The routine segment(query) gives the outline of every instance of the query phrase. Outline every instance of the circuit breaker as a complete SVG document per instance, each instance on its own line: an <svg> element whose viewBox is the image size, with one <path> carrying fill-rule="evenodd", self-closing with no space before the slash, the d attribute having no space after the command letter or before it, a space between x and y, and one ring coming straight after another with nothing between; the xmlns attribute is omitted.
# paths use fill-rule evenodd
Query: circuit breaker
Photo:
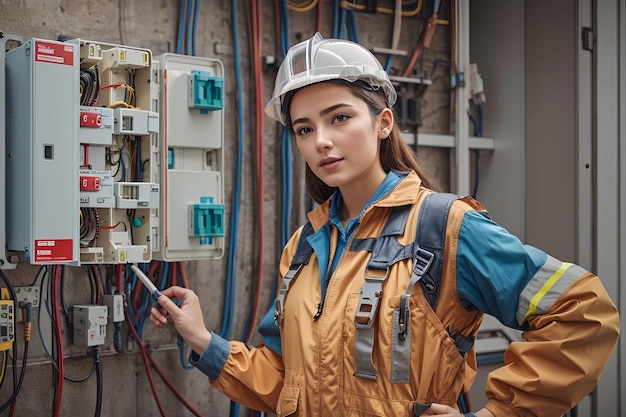
<svg viewBox="0 0 626 417"><path fill-rule="evenodd" d="M5 65L6 73L6 174L8 179L6 189L6 202L7 248L32 264L79 264L79 213L78 178L78 140L79 54L77 46L66 43L39 39L31 39L6 53Z"/></svg>
<svg viewBox="0 0 626 417"><path fill-rule="evenodd" d="M68 41L79 49L80 78L76 81L81 86L80 103L75 110L79 117L78 145L76 150L79 160L76 183L79 187L80 263L142 263L151 261L159 225L158 221L160 186L158 179L159 131L158 86L151 50L77 39Z"/></svg>
<svg viewBox="0 0 626 417"><path fill-rule="evenodd" d="M224 224L223 167L224 84L223 65L219 60L207 58L173 54L164 54L154 58L159 63L160 105L160 137L161 159L160 164L161 206L158 248L154 258L167 261L195 260L221 257L224 252L225 229Z"/></svg>

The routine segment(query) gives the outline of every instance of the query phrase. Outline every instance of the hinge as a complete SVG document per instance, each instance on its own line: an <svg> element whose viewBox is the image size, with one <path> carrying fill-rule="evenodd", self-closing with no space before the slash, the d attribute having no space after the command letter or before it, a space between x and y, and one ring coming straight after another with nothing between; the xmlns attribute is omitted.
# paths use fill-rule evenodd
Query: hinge
<svg viewBox="0 0 626 417"><path fill-rule="evenodd" d="M593 51L594 40L594 36L593 29L589 27L583 27L581 33L581 38L582 46L583 50L589 51Z"/></svg>

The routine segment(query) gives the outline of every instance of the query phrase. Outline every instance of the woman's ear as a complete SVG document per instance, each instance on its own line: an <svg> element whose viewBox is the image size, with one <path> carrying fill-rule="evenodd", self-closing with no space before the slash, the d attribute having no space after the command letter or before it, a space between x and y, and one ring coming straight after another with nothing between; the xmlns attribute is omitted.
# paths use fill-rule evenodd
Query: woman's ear
<svg viewBox="0 0 626 417"><path fill-rule="evenodd" d="M394 118L392 110L388 108L384 108L381 112L378 117L378 139L386 139L391 133L394 123Z"/></svg>

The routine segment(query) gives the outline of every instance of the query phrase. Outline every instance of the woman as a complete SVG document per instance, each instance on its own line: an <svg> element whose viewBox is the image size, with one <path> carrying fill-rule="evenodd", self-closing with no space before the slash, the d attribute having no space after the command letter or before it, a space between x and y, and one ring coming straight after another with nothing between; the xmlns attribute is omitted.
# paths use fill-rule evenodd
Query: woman
<svg viewBox="0 0 626 417"><path fill-rule="evenodd" d="M291 48L278 72L274 94L265 112L288 127L305 162L307 190L319 206L309 213L311 233L306 239L312 250L309 257L290 269L303 228L295 233L284 249L279 267L283 283L276 305L260 325L266 344L250 350L240 342L228 342L206 329L197 296L191 290L174 287L162 291L158 308L152 309L151 319L158 328L166 325L168 312L177 330L192 350L191 363L207 375L212 385L240 404L282 416L408 416L431 415L460 416L457 400L475 378L476 362L472 343L485 312L511 327L523 330L526 341L509 345L504 366L491 374L487 387L488 404L473 414L478 417L520 415L560 416L582 399L596 384L615 346L619 331L618 313L598 278L578 266L558 261L538 249L527 246L489 219L484 207L470 198L457 198L450 207L445 228L445 244L437 304L430 301L426 287L415 285L413 251L418 215L433 186L402 139L391 109L397 94L378 60L362 46L343 40L325 40L318 34ZM387 251L398 253L412 247L411 256L390 260ZM396 217L404 220L403 226L391 234ZM183 299L179 309L168 297ZM385 264L379 269L373 258Z"/></svg>

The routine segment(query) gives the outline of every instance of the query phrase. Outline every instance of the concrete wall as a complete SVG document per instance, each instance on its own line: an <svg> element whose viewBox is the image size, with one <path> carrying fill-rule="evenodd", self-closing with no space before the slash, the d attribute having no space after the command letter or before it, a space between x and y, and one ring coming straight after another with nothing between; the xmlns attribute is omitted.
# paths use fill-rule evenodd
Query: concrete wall
<svg viewBox="0 0 626 417"><path fill-rule="evenodd" d="M0 30L24 38L65 39L79 38L152 49L154 55L175 51L179 2L162 0L109 1L77 0L0 0ZM225 132L225 200L229 205L232 200L238 142L236 102L243 99L247 110L245 119L246 153L236 264L238 273L236 318L232 333L237 339L243 332L254 288L255 264L255 220L253 157L253 97L246 17L249 2L238 1L239 29L245 95L236 98L231 2L204 0L199 18L198 55L220 59L224 63L226 115ZM124 328L125 353L116 353L112 346L111 329L102 350L104 393L101 416L160 416L138 345L130 338ZM229 400L211 387L201 372L183 370L179 362L175 334L167 330L158 332L148 323L143 331L143 339L156 363L178 391L204 416L229 415ZM279 254L280 191L280 142L276 124L266 119L264 147L265 165L264 227L266 236L262 250L264 274L260 317L268 308ZM423 132L448 134L449 127L449 26L439 25L431 47L425 52L421 66L426 76L434 80L423 96ZM51 363L40 340L50 339L50 322L42 305L41 326L35 321L24 382L19 395L15 412L17 416L48 415L51 411L54 392ZM203 301L206 326L219 330L223 300L224 280L227 258L218 261L189 262L185 266L190 284ZM92 415L95 408L96 376L83 383L64 382L61 415L68 417ZM359 13L357 19L361 43L368 47L389 45L392 28L392 15ZM94 364L90 349L71 345L71 329L63 322L64 335L65 374L76 378L87 375ZM90 289L87 278L87 269L67 267L63 285L67 306L88 302ZM447 149L423 149L418 152L429 170L447 187L449 181ZM314 9L306 13L290 12L292 44L313 34L316 14ZM153 370L154 383L167 416L191 415ZM263 2L264 54L275 54L275 9ZM423 22L422 18L404 18L400 47L411 53ZM24 263L15 270L5 271L13 286L33 285L39 269ZM330 38L332 23L332 1L323 1L323 35ZM0 392L0 403L4 402L12 392L11 368ZM265 73L265 101L269 97L273 83L273 73ZM395 59L400 73L407 59L400 57ZM261 341L256 335L252 341L253 346ZM296 207L302 207L302 201L296 201Z"/></svg>

